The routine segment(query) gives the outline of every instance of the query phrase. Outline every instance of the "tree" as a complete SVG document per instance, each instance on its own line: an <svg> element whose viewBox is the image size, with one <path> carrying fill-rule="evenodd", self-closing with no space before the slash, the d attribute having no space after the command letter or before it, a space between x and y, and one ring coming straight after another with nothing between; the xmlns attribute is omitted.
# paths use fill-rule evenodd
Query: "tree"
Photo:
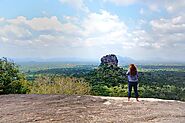
<svg viewBox="0 0 185 123"><path fill-rule="evenodd" d="M98 68L93 70L86 75L85 78L90 84L91 86L91 90L92 94L97 95L105 95L103 96L111 95L112 92L110 88L113 87L118 86L123 84L127 84L127 77L125 75L126 71L123 69L117 66L113 65L106 65L108 64L103 65L101 64Z"/></svg>
<svg viewBox="0 0 185 123"><path fill-rule="evenodd" d="M28 84L26 80L24 75L20 72L17 65L13 62L8 61L7 58L2 57L4 58L0 59L0 94L4 94L17 93L26 93L28 91L27 84Z"/></svg>

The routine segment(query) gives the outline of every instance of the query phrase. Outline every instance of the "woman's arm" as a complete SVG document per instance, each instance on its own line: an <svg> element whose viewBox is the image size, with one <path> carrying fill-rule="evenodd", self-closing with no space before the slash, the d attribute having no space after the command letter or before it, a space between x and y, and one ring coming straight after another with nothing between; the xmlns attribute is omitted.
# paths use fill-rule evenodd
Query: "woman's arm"
<svg viewBox="0 0 185 123"><path fill-rule="evenodd" d="M126 73L126 75L129 75L130 70L129 69Z"/></svg>

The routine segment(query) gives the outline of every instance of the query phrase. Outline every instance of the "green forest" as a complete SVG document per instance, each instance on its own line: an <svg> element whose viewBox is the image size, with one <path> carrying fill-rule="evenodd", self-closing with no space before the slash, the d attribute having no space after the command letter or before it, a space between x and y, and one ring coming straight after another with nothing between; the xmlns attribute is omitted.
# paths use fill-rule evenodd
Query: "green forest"
<svg viewBox="0 0 185 123"><path fill-rule="evenodd" d="M128 65L120 66L98 65L77 64L58 63L44 62L46 63L38 63L16 64L12 61L10 61L5 58L0 58L0 94L38 94L74 94L81 95L114 96L127 97L127 79L126 72L128 68ZM185 65L175 64L177 65L158 65L137 65L139 74L139 85L138 89L140 97L156 98L185 101ZM131 95L134 97L134 94Z"/></svg>

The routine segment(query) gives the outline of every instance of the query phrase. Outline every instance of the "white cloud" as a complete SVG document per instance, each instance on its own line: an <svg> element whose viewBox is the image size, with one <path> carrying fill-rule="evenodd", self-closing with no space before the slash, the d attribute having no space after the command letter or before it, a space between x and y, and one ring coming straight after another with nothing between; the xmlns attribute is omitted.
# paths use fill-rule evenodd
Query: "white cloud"
<svg viewBox="0 0 185 123"><path fill-rule="evenodd" d="M8 40L9 39L5 37L1 37L1 41L3 42L7 42Z"/></svg>
<svg viewBox="0 0 185 123"><path fill-rule="evenodd" d="M116 4L117 5L124 5L125 6L133 4L137 2L139 0L104 0L104 2L111 2Z"/></svg>
<svg viewBox="0 0 185 123"><path fill-rule="evenodd" d="M176 14L176 15L180 13L181 14L183 14L185 10L185 0L102 0L105 2L110 2L116 4L114 5L123 6L127 6L132 5L138 3L142 5L144 5L148 7L148 9L154 12L162 12L160 11L165 10L169 13L172 14ZM140 14L144 12L142 11L144 10L140 9Z"/></svg>
<svg viewBox="0 0 185 123"><path fill-rule="evenodd" d="M100 14L96 13L92 13L88 15L88 16L84 21L82 26L84 27L85 31L87 31L87 34L92 33L90 34L95 33L107 33L115 30L116 29L124 29L121 31L126 31L127 29L126 25L122 22L120 21L118 16L114 15L112 15L106 11L102 10L101 10Z"/></svg>
<svg viewBox="0 0 185 123"><path fill-rule="evenodd" d="M144 9L142 7L139 12L142 16L144 13Z"/></svg>
<svg viewBox="0 0 185 123"><path fill-rule="evenodd" d="M4 20L4 18L0 18L0 22L3 22Z"/></svg>
<svg viewBox="0 0 185 123"><path fill-rule="evenodd" d="M68 4L74 7L75 9L80 10L81 10L88 13L89 11L88 7L86 6L83 0L58 0L63 4Z"/></svg>
<svg viewBox="0 0 185 123"><path fill-rule="evenodd" d="M169 14L173 14L176 15L180 13L181 14L183 14L185 10L185 1L183 0L161 0L149 1L145 1L143 0L142 2L147 4L151 11L152 10L158 12L162 10L166 10Z"/></svg>
<svg viewBox="0 0 185 123"><path fill-rule="evenodd" d="M182 49L182 46L185 46L185 16L179 16L171 18L165 19L167 18L162 18L158 20L153 20L150 22L152 27L153 32L152 34L154 38L155 36L156 41L156 45L153 45L159 47L159 44L163 49L165 51L169 51L168 53L173 51L174 52L180 51L179 52L179 54L176 54L177 56L182 55L182 50L185 51L185 49ZM175 56L169 56L170 58Z"/></svg>
<svg viewBox="0 0 185 123"><path fill-rule="evenodd" d="M29 20L26 17L20 16L14 19L4 19L4 20L3 24L0 23L1 30L0 31L0 38L1 36L0 42L9 43L9 45L13 45L14 44L18 46L31 46L35 47L50 46L63 46L69 42L68 40L73 41L75 41L76 37L79 33L79 31L78 26L72 23L65 22L65 23L60 22L57 18L58 17L53 16L49 18L45 17L35 18ZM70 40L72 36L74 39ZM70 47L70 43L68 46Z"/></svg>
<svg viewBox="0 0 185 123"><path fill-rule="evenodd" d="M84 30L83 29L82 33L85 37L85 39L87 43L88 46L93 45L99 45L99 46L107 44L115 44L119 43L122 44L122 42L126 41L126 40L128 37L127 26L120 20L118 16L114 15L112 15L108 12L103 10L102 9L100 13L90 13L84 21L83 20L82 26Z"/></svg>
<svg viewBox="0 0 185 123"><path fill-rule="evenodd" d="M54 30L58 31L62 31L62 25L56 16L48 17L32 18L34 19L29 20L25 17L21 16L16 17L18 18L13 19L5 20L12 25L19 26L28 26L34 30L41 31Z"/></svg>
<svg viewBox="0 0 185 123"><path fill-rule="evenodd" d="M8 49L13 45L19 49L30 50L30 53L34 49L42 54L45 55L46 51L50 50L54 52L53 50L59 51L60 49L61 53L65 48L65 52L72 52L71 49L78 49L79 51L87 49L87 50L95 48L100 48L106 46L112 46L118 44L123 46L132 47L131 43L129 42L129 38L128 27L120 20L118 16L110 14L109 12L102 10L98 13L89 13L83 20L79 20L74 17L64 17L65 21L63 22L59 21L57 17L54 16L50 17L43 17L28 19L26 17L20 16L16 18L12 19L3 19L3 24L1 25L2 30L0 30L0 35L1 37L0 42L9 47ZM22 47L27 47L25 48ZM78 51L73 51L76 52Z"/></svg>
<svg viewBox="0 0 185 123"><path fill-rule="evenodd" d="M174 56L177 56L180 60L180 56L182 56L184 50L183 47L185 44L185 17L184 15L168 18L164 18L153 20L148 25L147 21L142 19L138 21L142 28L137 28L131 29L116 15L102 9L99 13L88 13L84 18L80 20L79 18L71 16L64 16L64 20L60 21L56 16L48 17L40 17L29 19L23 16L20 16L13 19L0 18L0 46L4 48L0 50L0 55L9 54L10 56L15 55L20 56L18 55L27 56L27 55L34 56L43 56L48 57L48 55L53 57L57 56L68 55L89 56L87 55L96 56L103 55L106 53L113 53L126 55L137 59L142 58L154 58L157 53L157 57L163 57L169 59L174 59ZM151 27L151 31L148 27L146 31L146 29L142 27L142 25L146 25ZM174 50L173 55L167 55Z"/></svg>
<svg viewBox="0 0 185 123"><path fill-rule="evenodd" d="M30 31L22 27L17 26L13 25L7 25L3 27L1 27L0 34L2 36L8 39L20 38L24 38L23 39L27 37L30 37L32 35Z"/></svg>
<svg viewBox="0 0 185 123"><path fill-rule="evenodd" d="M43 17L45 18L34 18L30 21L28 21L28 25L33 29L35 30L42 31L51 30L62 31L62 25L59 21L56 16L52 16L51 18Z"/></svg>
<svg viewBox="0 0 185 123"><path fill-rule="evenodd" d="M170 33L168 34L174 33L178 33L185 32L185 16L178 16L176 17L175 17L171 19L166 19L162 18L159 20L153 20L150 22L152 26L153 30L157 32L160 31L160 33Z"/></svg>
<svg viewBox="0 0 185 123"><path fill-rule="evenodd" d="M127 6L139 3L140 4L142 4L148 7L149 10L153 12L160 12L160 8L163 7L162 4L163 6L165 2L161 2L160 0L151 1L147 0L149 1L143 0L104 0L104 2L109 2L113 3L118 6ZM142 7L139 11L139 12L141 15L144 14L144 11Z"/></svg>
<svg viewBox="0 0 185 123"><path fill-rule="evenodd" d="M173 15L178 14L183 14L183 13L185 10L185 1L183 0L163 0L147 1L144 0L140 1L140 2L148 6L150 10L157 12L162 12L160 11L165 10L170 14L175 14Z"/></svg>
<svg viewBox="0 0 185 123"><path fill-rule="evenodd" d="M160 10L159 7L160 6L155 3L151 3L148 5L150 10L157 12L161 11Z"/></svg>
<svg viewBox="0 0 185 123"><path fill-rule="evenodd" d="M182 14L184 12L185 8L185 1L184 0L180 0L170 1L166 0L165 2L165 6L166 10L170 13L177 13L175 12L180 13Z"/></svg>

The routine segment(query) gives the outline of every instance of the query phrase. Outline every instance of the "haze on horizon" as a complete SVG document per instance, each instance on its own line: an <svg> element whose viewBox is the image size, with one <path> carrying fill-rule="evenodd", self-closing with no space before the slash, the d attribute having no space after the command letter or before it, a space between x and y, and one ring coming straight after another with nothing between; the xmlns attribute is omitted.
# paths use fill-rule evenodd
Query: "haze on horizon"
<svg viewBox="0 0 185 123"><path fill-rule="evenodd" d="M157 61L166 61L185 62L185 0L179 0L174 1L166 0L151 0L149 1L143 0L77 0L11 0L0 0L0 57L17 58L23 59L30 58L41 58L45 59L69 57L75 57L93 59L99 58L107 54L115 54L120 56L129 57L136 60Z"/></svg>

